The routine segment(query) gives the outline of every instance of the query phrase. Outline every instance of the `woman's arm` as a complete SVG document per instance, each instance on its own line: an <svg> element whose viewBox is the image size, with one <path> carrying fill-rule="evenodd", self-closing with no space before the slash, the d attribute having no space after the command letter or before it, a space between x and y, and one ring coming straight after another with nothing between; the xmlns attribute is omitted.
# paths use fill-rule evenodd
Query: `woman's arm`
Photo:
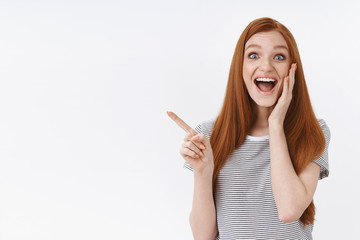
<svg viewBox="0 0 360 240"><path fill-rule="evenodd" d="M271 171L271 177L273 192L280 220L287 223L299 219L312 200L315 192L320 171L320 166L312 162L298 175L296 173L292 164L283 127L283 123L292 98L292 91L295 81L296 64L292 64L289 74L284 80L283 92L276 105L269 117L269 124Z"/></svg>
<svg viewBox="0 0 360 240"><path fill-rule="evenodd" d="M190 223L195 240L210 240L215 239L218 233L217 226L215 206L213 196L212 179L214 167L213 155L210 142L205 135L199 134L188 125L180 118L172 112L167 112L168 115L182 128L188 133L185 137L184 142L180 150L181 155L193 169L194 175L194 190L192 210L190 216Z"/></svg>
<svg viewBox="0 0 360 240"><path fill-rule="evenodd" d="M194 171L194 188L193 203L191 212L190 217L190 223L193 235L195 240L199 240L204 239L204 240L215 239L218 233L217 227L215 206L213 197L212 182L212 174L213 170L209 169L202 172L198 172Z"/></svg>
<svg viewBox="0 0 360 240"><path fill-rule="evenodd" d="M217 226L215 205L213 197L212 179L214 167L212 148L209 140L202 134L194 135L190 133L185 136L184 143L180 149L180 153L193 169L194 175L194 189L192 209L190 215L190 224L192 231L195 240L214 240L218 233Z"/></svg>
<svg viewBox="0 0 360 240"><path fill-rule="evenodd" d="M270 141L271 176L274 197L277 207L280 220L286 223L294 221L300 218L303 213L312 201L316 188L320 171L320 166L313 162L308 165L298 176L295 171L291 161L284 132L282 126L275 126L273 125L269 127Z"/></svg>

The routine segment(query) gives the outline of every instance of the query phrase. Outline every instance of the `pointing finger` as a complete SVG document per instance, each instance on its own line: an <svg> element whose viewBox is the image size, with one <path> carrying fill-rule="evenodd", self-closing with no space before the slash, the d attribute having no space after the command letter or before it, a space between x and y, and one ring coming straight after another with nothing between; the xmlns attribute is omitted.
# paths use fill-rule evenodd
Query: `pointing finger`
<svg viewBox="0 0 360 240"><path fill-rule="evenodd" d="M172 119L183 129L191 136L194 136L198 134L198 133L187 124L180 118L174 113L169 111L167 111L168 116ZM202 144L197 143L193 142L193 143L201 149L205 149L206 147ZM186 137L187 139L187 136Z"/></svg>
<svg viewBox="0 0 360 240"><path fill-rule="evenodd" d="M173 112L167 111L168 116L178 124L178 126L179 126L183 129L188 133L193 134L191 135L195 135L198 133L193 129L180 118L174 113Z"/></svg>

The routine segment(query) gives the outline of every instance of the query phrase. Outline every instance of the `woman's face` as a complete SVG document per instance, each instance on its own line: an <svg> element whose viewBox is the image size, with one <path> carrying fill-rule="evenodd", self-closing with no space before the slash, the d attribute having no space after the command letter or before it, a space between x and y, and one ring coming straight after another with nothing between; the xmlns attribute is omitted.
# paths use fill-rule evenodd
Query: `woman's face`
<svg viewBox="0 0 360 240"><path fill-rule="evenodd" d="M275 31L271 31L267 32L260 32L255 34L246 42L245 47L243 66L243 78L250 96L257 105L263 107L270 107L274 105L281 94L284 79L288 74L290 67L290 54L285 40L279 32Z"/></svg>

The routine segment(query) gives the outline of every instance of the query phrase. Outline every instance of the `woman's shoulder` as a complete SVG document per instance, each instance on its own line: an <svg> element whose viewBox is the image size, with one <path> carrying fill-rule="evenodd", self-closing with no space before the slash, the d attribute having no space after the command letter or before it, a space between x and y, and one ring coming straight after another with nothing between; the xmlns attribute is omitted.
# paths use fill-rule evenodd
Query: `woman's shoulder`
<svg viewBox="0 0 360 240"><path fill-rule="evenodd" d="M199 133L204 135L209 138L210 138L216 119L214 118L210 118L212 119L205 120L201 122L196 126L194 130Z"/></svg>
<svg viewBox="0 0 360 240"><path fill-rule="evenodd" d="M327 124L325 120L321 118L319 118L317 119L320 126L327 126Z"/></svg>
<svg viewBox="0 0 360 240"><path fill-rule="evenodd" d="M326 141L327 142L329 141L331 136L330 129L327 124L325 120L320 118L317 119L320 126L324 134Z"/></svg>

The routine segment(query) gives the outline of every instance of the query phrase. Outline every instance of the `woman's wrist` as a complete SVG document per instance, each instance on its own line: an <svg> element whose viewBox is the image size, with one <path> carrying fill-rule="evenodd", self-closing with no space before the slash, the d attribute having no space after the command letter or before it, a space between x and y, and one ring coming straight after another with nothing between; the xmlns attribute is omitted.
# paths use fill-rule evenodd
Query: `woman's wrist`
<svg viewBox="0 0 360 240"><path fill-rule="evenodd" d="M269 134L271 135L272 133L281 132L283 131L283 123L280 121L269 121Z"/></svg>
<svg viewBox="0 0 360 240"><path fill-rule="evenodd" d="M210 166L207 166L200 170L194 170L194 173L195 177L208 178L212 179L214 168L214 166L212 165L208 165Z"/></svg>

